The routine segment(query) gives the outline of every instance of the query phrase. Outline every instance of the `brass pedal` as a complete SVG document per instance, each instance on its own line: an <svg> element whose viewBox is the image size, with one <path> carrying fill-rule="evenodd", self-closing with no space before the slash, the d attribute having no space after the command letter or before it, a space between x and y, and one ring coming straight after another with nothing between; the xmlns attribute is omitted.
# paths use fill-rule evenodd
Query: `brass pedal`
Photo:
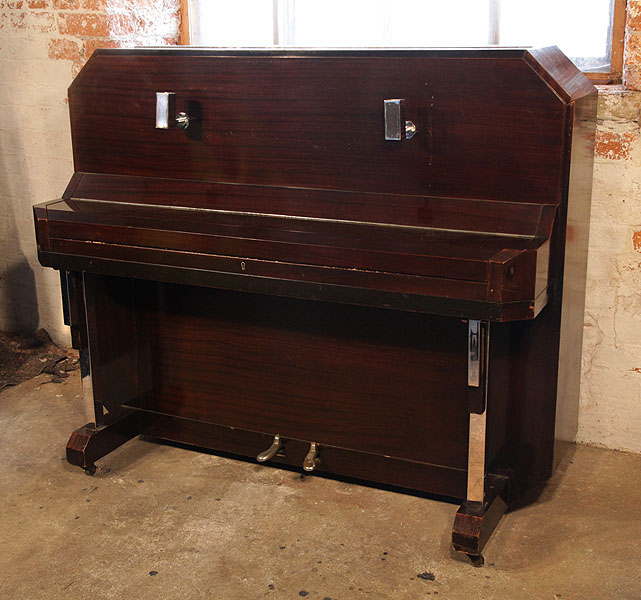
<svg viewBox="0 0 641 600"><path fill-rule="evenodd" d="M316 442L311 442L309 450L303 462L303 470L307 472L313 472L320 463L319 448Z"/></svg>
<svg viewBox="0 0 641 600"><path fill-rule="evenodd" d="M258 454L256 458L258 462L265 462L270 460L277 455L279 451L283 448L283 445L279 434L275 434L273 442L268 449Z"/></svg>

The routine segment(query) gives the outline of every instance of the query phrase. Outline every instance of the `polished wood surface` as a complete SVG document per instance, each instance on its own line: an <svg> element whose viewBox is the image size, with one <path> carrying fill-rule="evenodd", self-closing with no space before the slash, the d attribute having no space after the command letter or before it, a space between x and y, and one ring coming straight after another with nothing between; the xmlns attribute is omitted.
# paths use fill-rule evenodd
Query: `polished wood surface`
<svg viewBox="0 0 641 600"><path fill-rule="evenodd" d="M95 462L130 440L139 435L141 431L141 417L137 411L125 411L110 420L108 424L96 427L95 424L89 424L73 432L67 444L66 451L66 458L70 464L83 468L87 474L93 475L97 469Z"/></svg>
<svg viewBox="0 0 641 600"><path fill-rule="evenodd" d="M250 458L267 448L278 433L286 445L273 464L300 465L312 441L321 447L318 471L466 499L468 471L486 479L482 504L464 503L452 530L454 547L480 562L481 549L503 511L534 500L575 432L596 95L594 88L557 48L534 50L221 51L201 49L99 50L73 83L69 96L76 172L61 198L33 207L40 263L67 271L73 341L90 355L93 399L104 425L124 411L135 411L137 432ZM419 131L412 140L384 141L383 100L401 97ZM197 116L188 130L154 128L156 91L176 91L176 108ZM480 387L468 386L469 319L483 320ZM86 431L70 439L72 461L86 468L83 443L103 455L122 438L104 432L104 445ZM484 414L485 440L469 442L470 413ZM469 453L483 454L478 474Z"/></svg>
<svg viewBox="0 0 641 600"><path fill-rule="evenodd" d="M556 208L549 205L529 205L531 216L521 227L529 234L466 231L440 227L395 227L386 224L296 219L264 215L230 213L207 210L180 210L164 206L132 206L128 203L71 199L47 204L47 247L52 252L89 257L146 262L232 273L320 283L338 283L375 289L497 303L522 302L526 310L520 318L533 318L538 311L528 309L549 285L547 240L550 235ZM505 203L506 208L517 207L516 214L528 214L515 203ZM428 303L425 311L438 312Z"/></svg>
<svg viewBox="0 0 641 600"><path fill-rule="evenodd" d="M141 394L137 407L189 419L281 435L291 438L465 470L467 453L467 413L466 324L446 319L400 312L208 290L195 291L186 287L140 283L135 293L138 307L136 329L140 345Z"/></svg>
<svg viewBox="0 0 641 600"><path fill-rule="evenodd" d="M454 551L466 554L471 560L473 565L479 567L484 564L484 557L482 551L484 547L507 508L509 500L509 478L502 476L491 475L486 482L486 497L483 503L464 502L459 508L456 514L452 532L452 547Z"/></svg>
<svg viewBox="0 0 641 600"><path fill-rule="evenodd" d="M104 50L95 53L69 89L69 97L76 172L146 176L277 186L495 199L507 201L560 203L566 108L539 73L547 73L528 52L486 54L481 61L473 51L461 56L430 51L368 54L293 52L235 54L231 56L215 51L192 53L180 50L159 53L145 50L127 53ZM198 102L200 115L199 135L173 128L166 130L154 129L155 92L175 90L177 111L185 109L190 102ZM384 141L383 100L391 98L406 98L407 116L415 122L418 132L414 138L400 143ZM554 69L568 68L565 61Z"/></svg>
<svg viewBox="0 0 641 600"><path fill-rule="evenodd" d="M223 182L199 181L152 177L135 177L86 173L76 173L61 198L70 201L89 199L166 208L206 209L271 216L276 215L351 222L436 228L475 232L532 236L548 236L556 208L554 204L518 202L518 196L508 201L490 201L479 198L465 198L355 192L251 185L237 185ZM79 211L83 205L75 205Z"/></svg>
<svg viewBox="0 0 641 600"><path fill-rule="evenodd" d="M168 282L192 283L197 269L199 285L331 301L341 294L331 286L346 286L343 302L501 321L534 319L561 286L551 268L563 229L567 163L567 128L573 103L594 89L556 48L531 51L280 51L154 50L97 52L69 90L76 172L61 201L36 209L42 264L109 275L152 273ZM419 129L414 139L391 143L383 137L383 99L402 96ZM198 118L188 130L154 128L156 90L176 90L176 111L196 106Z"/></svg>
<svg viewBox="0 0 641 600"><path fill-rule="evenodd" d="M461 498L465 497L466 471L458 469L394 458L325 445L321 448L320 461L315 472L324 475L355 478L364 482L373 482L426 492L452 498ZM272 445L273 436L266 434L152 413L141 413L141 434L154 438L183 443L254 460L257 454ZM309 443L293 439L284 439L284 453L275 456L267 465L287 465L299 469L309 448Z"/></svg>

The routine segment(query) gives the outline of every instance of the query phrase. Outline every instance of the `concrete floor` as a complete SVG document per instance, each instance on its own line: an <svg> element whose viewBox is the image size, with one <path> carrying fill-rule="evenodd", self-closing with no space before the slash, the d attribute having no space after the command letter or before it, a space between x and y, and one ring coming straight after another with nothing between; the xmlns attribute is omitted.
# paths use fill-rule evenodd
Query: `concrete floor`
<svg viewBox="0 0 641 600"><path fill-rule="evenodd" d="M575 446L537 504L505 516L485 550L486 566L479 569L450 557L449 538L456 505L315 477L300 478L296 473L139 440L132 441L98 463L101 468L93 478L63 460L68 433L83 423L77 371L64 384L49 384L46 374L0 393L0 599L70 598L75 599L289 599L305 597L319 600L440 598L445 599L641 599L641 515L638 498L641 482L641 456ZM416 576L425 572L433 574L434 581Z"/></svg>

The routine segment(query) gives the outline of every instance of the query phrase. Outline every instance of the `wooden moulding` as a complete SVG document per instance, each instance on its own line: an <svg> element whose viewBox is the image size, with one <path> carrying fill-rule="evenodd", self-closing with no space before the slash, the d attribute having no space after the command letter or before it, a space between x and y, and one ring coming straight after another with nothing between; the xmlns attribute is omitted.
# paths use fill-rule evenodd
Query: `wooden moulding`
<svg viewBox="0 0 641 600"><path fill-rule="evenodd" d="M106 425L97 428L93 423L87 424L72 433L67 444L66 451L67 460L70 464L81 467L89 474L95 473L96 469L95 461L100 459L139 434L140 430L140 423L138 411L126 411L111 419Z"/></svg>
<svg viewBox="0 0 641 600"><path fill-rule="evenodd" d="M486 480L486 499L484 503L464 502L457 511L452 532L452 547L454 551L466 554L475 566L482 566L484 562L482 550L507 508L508 504L507 494L508 490L508 478L495 475L487 475Z"/></svg>

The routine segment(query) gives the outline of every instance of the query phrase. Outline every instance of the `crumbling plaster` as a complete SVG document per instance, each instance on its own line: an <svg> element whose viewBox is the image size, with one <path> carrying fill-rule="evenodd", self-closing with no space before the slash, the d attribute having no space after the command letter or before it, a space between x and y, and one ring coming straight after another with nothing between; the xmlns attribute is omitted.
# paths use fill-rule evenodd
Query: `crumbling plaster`
<svg viewBox="0 0 641 600"><path fill-rule="evenodd" d="M0 0L0 230L0 330L45 327L59 344L68 345L68 333L62 322L58 274L38 266L30 205L60 196L73 172L65 89L95 47L143 44L154 45L177 42L180 0ZM588 272L580 420L577 440L613 448L641 452L641 174L641 148L639 126L641 93L622 88L604 87L600 91ZM626 38L628 45L624 75L627 88L641 88L641 42L641 0L631 0Z"/></svg>
<svg viewBox="0 0 641 600"><path fill-rule="evenodd" d="M641 150L639 120L641 113L641 92L606 87L600 88L591 216L586 302L578 441L589 442L611 448L641 452Z"/></svg>

